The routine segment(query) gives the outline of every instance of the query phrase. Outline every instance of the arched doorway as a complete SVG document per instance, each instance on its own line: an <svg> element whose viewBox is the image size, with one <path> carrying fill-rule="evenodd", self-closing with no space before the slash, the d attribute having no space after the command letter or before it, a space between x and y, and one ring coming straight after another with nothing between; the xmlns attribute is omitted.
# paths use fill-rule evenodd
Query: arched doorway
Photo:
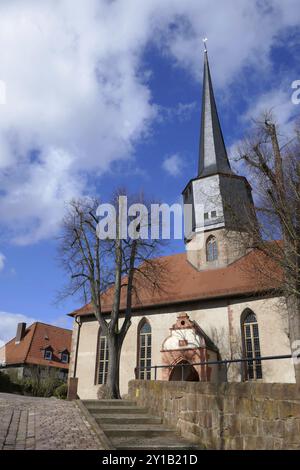
<svg viewBox="0 0 300 470"><path fill-rule="evenodd" d="M187 361L185 360L181 360L175 365L178 367L174 367L171 372L169 377L169 381L182 381L180 380L189 381L193 381L198 382L199 380L199 375L195 368ZM188 364L182 367L178 366L181 364Z"/></svg>

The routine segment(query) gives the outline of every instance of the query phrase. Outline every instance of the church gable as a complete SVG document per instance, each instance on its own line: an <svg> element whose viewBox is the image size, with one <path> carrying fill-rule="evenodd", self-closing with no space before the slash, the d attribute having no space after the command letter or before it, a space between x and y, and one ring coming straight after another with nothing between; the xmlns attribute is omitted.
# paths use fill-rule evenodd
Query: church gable
<svg viewBox="0 0 300 470"><path fill-rule="evenodd" d="M187 313L180 313L175 324L170 329L170 335L164 340L161 352L162 356L162 364L172 366L172 368L165 368L162 373L163 380L179 380L179 376L185 378L185 380L202 381L210 381L211 377L212 368L205 365L199 365L200 362L204 362L210 359L217 359L218 355L218 349L208 337L200 328L195 321L192 321ZM192 368L188 364L195 364Z"/></svg>

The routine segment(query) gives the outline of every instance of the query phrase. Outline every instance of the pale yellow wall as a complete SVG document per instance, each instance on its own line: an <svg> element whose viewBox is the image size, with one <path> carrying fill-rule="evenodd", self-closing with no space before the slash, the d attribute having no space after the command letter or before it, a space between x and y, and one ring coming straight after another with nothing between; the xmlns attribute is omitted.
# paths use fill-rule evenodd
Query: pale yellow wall
<svg viewBox="0 0 300 470"><path fill-rule="evenodd" d="M98 324L95 320L89 322L83 321L81 328L79 344L76 377L79 377L78 384L78 394L80 398L97 398L97 386L94 385L95 377L96 353L97 346Z"/></svg>
<svg viewBox="0 0 300 470"><path fill-rule="evenodd" d="M193 311L178 309L173 312L165 313L163 309L153 312L149 312L148 315L135 316L132 320L132 324L125 339L121 356L121 376L120 385L122 393L126 393L128 382L131 378L134 378L133 371L136 364L137 352L137 333L138 325L142 318L147 318L151 324L152 332L152 365L162 365L161 351L163 342L170 333L169 329L176 321L178 314L182 312L187 312L192 320L195 320L208 336L214 339L211 334L216 328L224 338L228 337L227 306L218 305L218 307L210 308L203 310L191 310ZM227 354L229 349L229 340L222 342L221 354ZM157 375L157 379L161 379L162 370L158 368ZM215 359L211 354L211 360ZM154 378L154 370L151 377Z"/></svg>
<svg viewBox="0 0 300 470"><path fill-rule="evenodd" d="M74 319L72 331L71 350L69 365L69 368L68 377L73 377L74 375L75 358L76 348L77 339L78 329L78 324Z"/></svg>
<svg viewBox="0 0 300 470"><path fill-rule="evenodd" d="M6 360L6 348L4 344L0 349L0 365L3 364L5 364Z"/></svg>
<svg viewBox="0 0 300 470"><path fill-rule="evenodd" d="M261 352L263 356L270 355L291 354L287 334L287 322L284 310L279 300L270 298L244 301L216 301L212 303L200 304L192 310L190 305L170 312L165 309L149 311L145 314L133 315L132 324L125 339L121 355L120 374L120 388L123 395L127 393L128 381L134 378L134 370L137 358L137 331L140 320L145 317L149 320L152 330L152 365L162 365L161 352L162 343L169 334L169 329L176 321L178 313L187 312L191 320L195 320L204 331L214 342L219 349L222 359L241 357L241 347L240 316L244 309L250 307L256 314L259 326ZM78 391L80 398L96 398L98 386L94 384L98 326L96 320L82 323L80 338L76 376L79 378ZM295 382L293 367L290 360L279 360L263 364L263 382ZM239 366L230 366L228 373L228 381L241 381ZM231 331L229 327L229 312L231 312ZM161 379L161 370L156 377Z"/></svg>
<svg viewBox="0 0 300 470"><path fill-rule="evenodd" d="M230 307L233 314L233 327L235 332L240 341L241 334L240 323L240 317L245 308L250 308L256 315L259 328L261 356L284 355L289 355L291 352L288 335L288 324L286 310L283 299L277 298L270 298L268 299L262 299L231 303ZM295 378L293 365L290 358L281 360L263 361L262 366L263 377L262 381L267 382L295 382Z"/></svg>

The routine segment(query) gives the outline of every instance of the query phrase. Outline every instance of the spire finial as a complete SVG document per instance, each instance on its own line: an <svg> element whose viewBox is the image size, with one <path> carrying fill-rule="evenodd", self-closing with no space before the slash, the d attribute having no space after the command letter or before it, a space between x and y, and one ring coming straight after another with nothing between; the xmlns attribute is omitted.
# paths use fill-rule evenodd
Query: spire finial
<svg viewBox="0 0 300 470"><path fill-rule="evenodd" d="M202 39L204 44L204 52L207 53L207 47L206 42L207 44L208 38L206 37Z"/></svg>

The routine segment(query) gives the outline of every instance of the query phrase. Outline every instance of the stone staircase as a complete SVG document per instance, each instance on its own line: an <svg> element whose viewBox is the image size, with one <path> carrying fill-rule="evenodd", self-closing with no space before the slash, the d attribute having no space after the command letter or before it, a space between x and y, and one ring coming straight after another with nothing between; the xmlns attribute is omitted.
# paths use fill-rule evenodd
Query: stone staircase
<svg viewBox="0 0 300 470"><path fill-rule="evenodd" d="M149 414L147 409L137 406L134 401L111 399L113 400L83 400L83 404L89 413L95 420L100 429L102 430L113 448L125 450L191 450L199 449L199 447L192 444L180 437L175 430L168 427L162 423L162 418Z"/></svg>

